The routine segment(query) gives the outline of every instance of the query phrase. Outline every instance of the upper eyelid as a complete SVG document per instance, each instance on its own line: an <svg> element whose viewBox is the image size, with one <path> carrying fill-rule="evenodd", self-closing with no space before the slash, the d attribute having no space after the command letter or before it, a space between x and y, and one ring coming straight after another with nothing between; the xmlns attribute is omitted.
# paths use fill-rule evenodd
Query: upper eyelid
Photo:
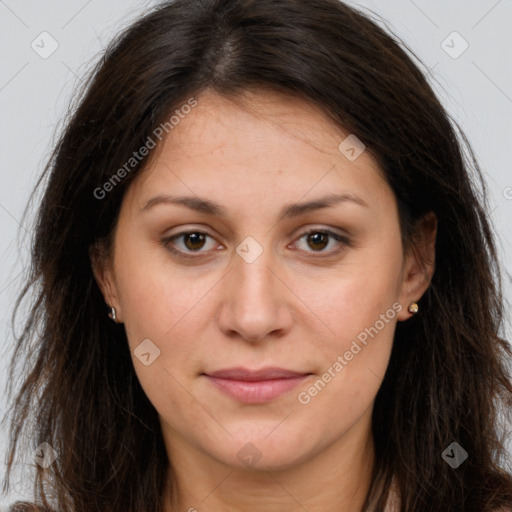
<svg viewBox="0 0 512 512"><path fill-rule="evenodd" d="M324 226L309 223L294 230L295 236L298 234L304 235L311 231L330 232L337 235L341 236L350 237L348 231L338 227ZM185 228L171 235L165 236L167 238L176 237L180 235L192 233L203 233L213 238L217 238L217 236L211 233L209 229L199 224L196 228L193 225L189 228ZM246 237L243 235L242 239Z"/></svg>

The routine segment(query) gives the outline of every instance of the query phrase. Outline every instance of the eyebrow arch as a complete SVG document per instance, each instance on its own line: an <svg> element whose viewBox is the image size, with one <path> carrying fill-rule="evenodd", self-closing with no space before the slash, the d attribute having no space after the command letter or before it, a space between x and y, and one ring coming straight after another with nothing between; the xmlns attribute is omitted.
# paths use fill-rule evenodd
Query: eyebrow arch
<svg viewBox="0 0 512 512"><path fill-rule="evenodd" d="M296 217L309 212L333 206L340 203L349 202L365 207L369 206L362 198L350 193L342 194L331 194L306 202L289 204L284 206L279 215L279 220ZM159 204L171 204L184 206L195 211L224 218L226 215L226 208L215 202L203 198L191 196L181 196L159 195L150 199L139 212L146 212Z"/></svg>

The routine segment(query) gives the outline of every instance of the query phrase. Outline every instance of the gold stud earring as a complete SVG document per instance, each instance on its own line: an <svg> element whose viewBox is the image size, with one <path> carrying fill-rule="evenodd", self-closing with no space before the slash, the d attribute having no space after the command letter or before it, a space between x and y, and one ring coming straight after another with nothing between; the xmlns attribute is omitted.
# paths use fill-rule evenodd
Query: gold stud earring
<svg viewBox="0 0 512 512"><path fill-rule="evenodd" d="M408 311L413 314L417 313L419 309L418 304L415 302L412 302L408 308Z"/></svg>

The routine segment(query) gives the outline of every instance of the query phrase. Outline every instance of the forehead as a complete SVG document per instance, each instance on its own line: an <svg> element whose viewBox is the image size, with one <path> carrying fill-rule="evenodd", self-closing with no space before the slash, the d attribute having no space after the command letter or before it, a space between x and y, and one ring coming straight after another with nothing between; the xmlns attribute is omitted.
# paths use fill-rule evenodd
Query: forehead
<svg viewBox="0 0 512 512"><path fill-rule="evenodd" d="M150 165L132 183L131 195L144 196L178 188L189 195L194 194L219 197L219 189L225 198L251 192L252 198L273 197L288 202L283 195L293 190L292 196L319 193L369 191L387 186L376 161L368 151L363 151L354 159L349 159L339 148L353 136L337 124L315 105L300 98L267 92L250 92L241 97L228 98L209 91L197 96L197 105L180 119L158 147Z"/></svg>
<svg viewBox="0 0 512 512"><path fill-rule="evenodd" d="M197 97L197 105L164 139L162 146L175 154L175 158L197 156L219 152L226 153L230 148L238 150L242 147L249 151L251 156L269 159L279 155L298 151L311 157L316 152L329 155L337 154L339 143L350 134L341 127L316 105L301 98L274 92L248 91L229 98L208 90ZM240 159L246 158L248 154L240 153Z"/></svg>

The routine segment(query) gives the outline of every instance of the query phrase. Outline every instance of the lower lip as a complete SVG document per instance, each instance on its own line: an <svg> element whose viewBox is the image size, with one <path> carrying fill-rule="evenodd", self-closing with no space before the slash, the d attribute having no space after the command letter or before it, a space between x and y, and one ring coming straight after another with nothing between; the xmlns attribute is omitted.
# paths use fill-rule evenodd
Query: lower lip
<svg viewBox="0 0 512 512"><path fill-rule="evenodd" d="M207 375L206 376L210 382L227 395L241 402L257 404L258 403L264 403L272 400L292 390L307 378L310 375L306 375L290 378L275 379L262 381L243 381L212 377Z"/></svg>

